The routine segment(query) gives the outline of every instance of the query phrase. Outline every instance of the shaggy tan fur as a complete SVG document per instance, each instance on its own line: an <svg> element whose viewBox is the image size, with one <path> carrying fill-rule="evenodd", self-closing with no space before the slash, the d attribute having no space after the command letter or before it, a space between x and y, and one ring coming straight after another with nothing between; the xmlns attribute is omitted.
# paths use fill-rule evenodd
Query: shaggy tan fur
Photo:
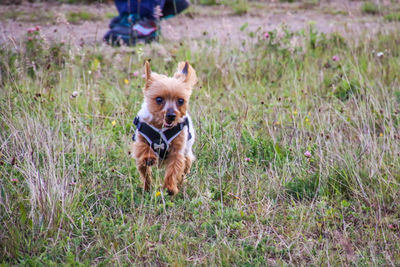
<svg viewBox="0 0 400 267"><path fill-rule="evenodd" d="M145 67L146 83L143 90L144 96L144 101L147 107L147 111L151 116L144 119L147 123L161 130L166 125L172 127L179 123L186 114L189 106L189 99L191 95L193 87L197 81L196 72L188 62L180 62L177 70L173 77L169 77L151 72L150 66L149 62L145 62ZM171 143L168 152L168 157L164 160L160 160L149 145L146 139L138 133L136 140L132 145L132 155L135 159L143 184L145 190L149 190L151 185L152 180L151 167L157 163L166 167L164 186L168 191L168 193L173 195L179 192L178 186L182 183L184 177L190 170L194 158L190 149L190 154L184 151L188 140L187 131L181 131L177 137ZM176 116L173 122L167 122L166 115L168 109L173 112ZM163 103L158 103L156 98L163 98ZM183 98L184 104L179 103Z"/></svg>

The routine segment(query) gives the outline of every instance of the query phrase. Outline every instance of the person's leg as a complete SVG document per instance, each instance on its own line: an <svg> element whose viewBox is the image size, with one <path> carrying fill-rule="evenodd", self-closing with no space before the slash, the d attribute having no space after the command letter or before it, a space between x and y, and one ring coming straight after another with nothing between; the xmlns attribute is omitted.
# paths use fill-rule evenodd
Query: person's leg
<svg viewBox="0 0 400 267"><path fill-rule="evenodd" d="M114 2L119 15L115 17L110 21L109 28L112 29L119 24L122 25L129 27L136 21L136 17L139 17L137 16L130 16L129 10L131 5L137 5L137 1L133 0L115 0Z"/></svg>
<svg viewBox="0 0 400 267"><path fill-rule="evenodd" d="M115 0L115 4L120 16L113 19L110 24L110 30L104 37L105 41L112 44L119 44L121 41L128 45L134 45L138 40L146 42L149 42L156 39L159 31L159 24L155 21L159 19L159 17L155 18L156 14L156 7L158 6L162 10L162 14L161 18L166 19L175 15L181 12L189 6L189 2L186 0Z"/></svg>
<svg viewBox="0 0 400 267"><path fill-rule="evenodd" d="M163 9L165 1L166 0L115 0L115 4L117 9L120 16L122 16L130 14L135 14L141 19L147 18L148 19L154 19L154 8L158 5Z"/></svg>
<svg viewBox="0 0 400 267"><path fill-rule="evenodd" d="M140 36L134 32L133 28L140 20L144 18L148 18L152 17L153 13L151 12L154 8L155 3L161 0L115 0L114 2L118 12L120 15L112 19L109 25L110 29L105 35L103 39L107 42L111 44L116 45L120 44L121 42L127 45L134 45ZM148 41L146 37L143 41Z"/></svg>
<svg viewBox="0 0 400 267"><path fill-rule="evenodd" d="M127 14L129 14L129 7L131 4L131 2L137 2L135 1L119 0L115 0L114 2L118 12L120 16ZM135 4L137 3L132 3Z"/></svg>
<svg viewBox="0 0 400 267"><path fill-rule="evenodd" d="M114 2L116 7L119 14L117 17L112 18L109 25L109 28L112 29L119 24L123 26L129 27L131 26L141 19L154 19L154 10L155 6L159 5L161 10L163 7L166 0L115 0Z"/></svg>
<svg viewBox="0 0 400 267"><path fill-rule="evenodd" d="M163 15L162 17L163 19L167 19L176 15L180 13L187 8L188 8L189 4L190 3L186 0L165 0L164 8L162 10Z"/></svg>

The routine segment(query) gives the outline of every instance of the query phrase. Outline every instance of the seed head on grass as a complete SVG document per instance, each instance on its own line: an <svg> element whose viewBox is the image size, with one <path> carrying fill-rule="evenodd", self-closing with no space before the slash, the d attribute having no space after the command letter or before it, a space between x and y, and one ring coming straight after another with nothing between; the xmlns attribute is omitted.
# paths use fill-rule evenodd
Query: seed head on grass
<svg viewBox="0 0 400 267"><path fill-rule="evenodd" d="M28 28L27 31L28 34L30 34L36 31L36 28Z"/></svg>
<svg viewBox="0 0 400 267"><path fill-rule="evenodd" d="M77 91L73 91L71 95L71 98L74 98L78 96L78 92Z"/></svg>

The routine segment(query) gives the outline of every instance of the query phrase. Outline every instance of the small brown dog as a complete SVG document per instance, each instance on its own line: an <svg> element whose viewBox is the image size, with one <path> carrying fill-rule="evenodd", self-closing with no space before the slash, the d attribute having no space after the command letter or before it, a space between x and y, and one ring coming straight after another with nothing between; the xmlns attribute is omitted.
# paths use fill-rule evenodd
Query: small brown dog
<svg viewBox="0 0 400 267"><path fill-rule="evenodd" d="M146 60L145 67L146 84L143 90L144 94L144 101L140 110L134 121L136 129L132 146L132 155L136 161L137 167L144 185L144 190L149 190L152 182L151 167L157 163L160 165L166 165L164 185L170 195L178 194L178 187L182 182L185 175L189 173L192 163L195 158L192 152L192 147L195 137L192 121L188 113L189 99L197 79L195 71L188 62L179 62L177 70L173 77L169 77L151 72L150 65Z"/></svg>

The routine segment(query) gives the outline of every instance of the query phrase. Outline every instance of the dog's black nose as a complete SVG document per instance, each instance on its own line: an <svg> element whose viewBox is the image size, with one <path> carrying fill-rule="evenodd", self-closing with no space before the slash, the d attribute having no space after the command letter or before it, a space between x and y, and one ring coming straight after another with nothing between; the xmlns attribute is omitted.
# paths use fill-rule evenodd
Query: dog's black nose
<svg viewBox="0 0 400 267"><path fill-rule="evenodd" d="M173 109L168 109L166 113L166 118L168 122L172 122L176 117L176 115Z"/></svg>
<svg viewBox="0 0 400 267"><path fill-rule="evenodd" d="M173 121L176 117L177 116L173 113L169 113L169 115L167 112L166 117L166 119L169 121Z"/></svg>

